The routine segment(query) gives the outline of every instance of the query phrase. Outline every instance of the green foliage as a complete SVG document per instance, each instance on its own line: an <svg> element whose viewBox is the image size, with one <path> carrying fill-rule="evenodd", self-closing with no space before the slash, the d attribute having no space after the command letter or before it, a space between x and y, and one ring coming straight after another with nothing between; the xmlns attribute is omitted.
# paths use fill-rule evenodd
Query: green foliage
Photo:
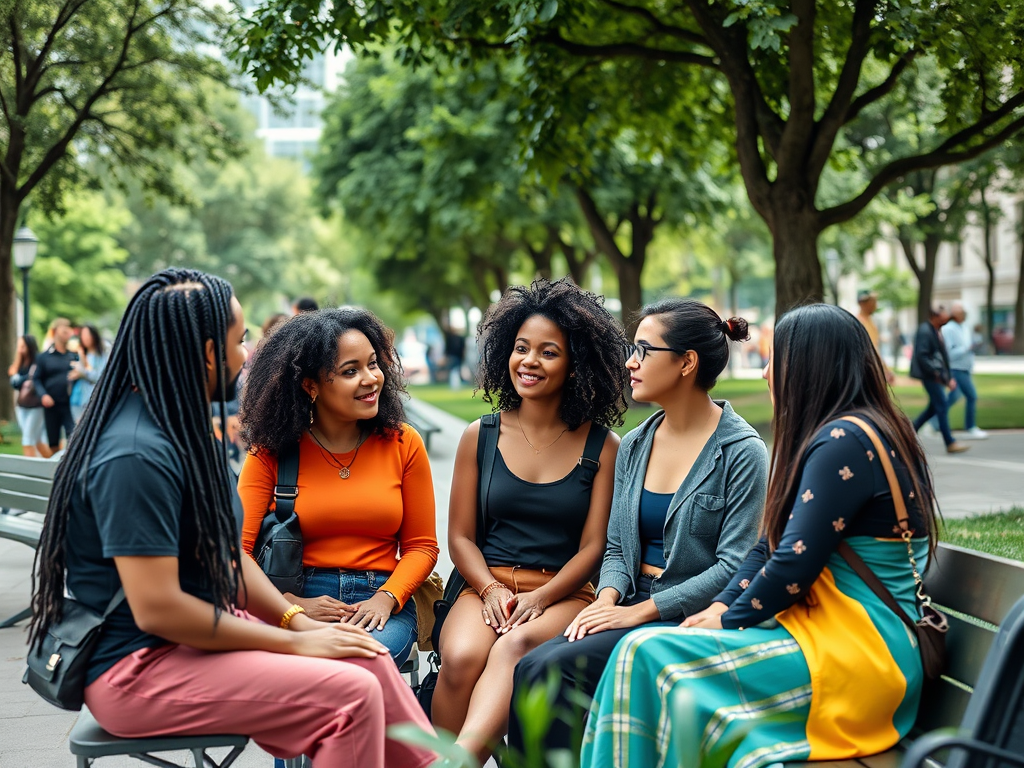
<svg viewBox="0 0 1024 768"><path fill-rule="evenodd" d="M128 252L120 247L117 239L122 227L128 223L130 216L123 207L109 204L99 192L86 192L70 197L62 214L47 218L40 215L31 215L29 223L40 240L38 257L31 271L30 292L30 307L33 330L41 340L50 321L59 316L66 317L77 323L91 322L110 329L115 328L126 303L126 280L123 268L128 258Z"/></svg>

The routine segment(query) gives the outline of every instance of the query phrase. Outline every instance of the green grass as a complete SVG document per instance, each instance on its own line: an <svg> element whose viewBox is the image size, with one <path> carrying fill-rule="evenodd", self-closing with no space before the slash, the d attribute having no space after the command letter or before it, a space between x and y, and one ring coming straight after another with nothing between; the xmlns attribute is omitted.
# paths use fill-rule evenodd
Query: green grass
<svg viewBox="0 0 1024 768"><path fill-rule="evenodd" d="M984 429L1024 428L1024 382L1020 376L988 374L973 377L979 396L977 424ZM769 435L772 409L766 383L760 379L721 380L713 391L714 398L729 400L735 410L764 435ZM472 421L490 410L479 393L473 399L471 386L453 391L444 385L409 386L411 394L467 421ZM918 382L908 379L903 379L893 388L897 402L912 419L925 407L925 392ZM624 425L616 430L620 435L624 434L653 412L649 406L635 406L626 414ZM962 398L954 407L951 414L951 425L956 430L963 426L964 405Z"/></svg>
<svg viewBox="0 0 1024 768"><path fill-rule="evenodd" d="M1024 508L1016 507L1007 512L980 515L946 520L940 535L941 540L952 544L1019 561L1024 561Z"/></svg>

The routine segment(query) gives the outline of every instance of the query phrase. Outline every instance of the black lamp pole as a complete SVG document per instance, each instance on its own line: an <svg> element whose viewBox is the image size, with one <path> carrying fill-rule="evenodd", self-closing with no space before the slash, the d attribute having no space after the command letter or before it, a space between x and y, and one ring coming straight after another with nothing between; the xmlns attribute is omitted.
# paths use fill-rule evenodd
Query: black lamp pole
<svg viewBox="0 0 1024 768"><path fill-rule="evenodd" d="M29 276L30 268L25 267L21 268L23 282L23 290L22 294L23 300L23 335L29 334L30 322L29 295Z"/></svg>

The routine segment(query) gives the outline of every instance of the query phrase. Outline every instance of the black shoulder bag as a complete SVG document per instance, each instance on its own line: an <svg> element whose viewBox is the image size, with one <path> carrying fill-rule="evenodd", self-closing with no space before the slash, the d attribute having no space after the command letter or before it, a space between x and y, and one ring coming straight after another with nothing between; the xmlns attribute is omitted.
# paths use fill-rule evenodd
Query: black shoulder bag
<svg viewBox="0 0 1024 768"><path fill-rule="evenodd" d="M253 548L254 558L275 586L283 593L287 592L301 596L303 585L303 541L298 517L294 510L295 503L298 493L299 446L297 445L279 455L277 481L274 490L275 509L267 511L263 520Z"/></svg>
<svg viewBox="0 0 1024 768"><path fill-rule="evenodd" d="M64 597L61 618L52 624L45 635L28 650L27 667L23 679L37 694L53 705L65 710L79 711L84 703L85 680L89 664L99 638L105 620L125 599L124 591L121 587L111 599L104 613L100 614L68 595Z"/></svg>

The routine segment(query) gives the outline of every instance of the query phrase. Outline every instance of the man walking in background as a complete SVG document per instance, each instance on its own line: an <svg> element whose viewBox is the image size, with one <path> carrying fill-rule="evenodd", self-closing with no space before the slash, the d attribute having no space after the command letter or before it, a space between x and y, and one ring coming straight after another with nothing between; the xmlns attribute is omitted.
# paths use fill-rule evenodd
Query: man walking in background
<svg viewBox="0 0 1024 768"><path fill-rule="evenodd" d="M891 386L895 381L895 374L885 363L881 353L879 330L872 316L877 309L877 293L870 290L860 290L857 295L859 309L856 317L868 333L872 343L883 362L887 381Z"/></svg>
<svg viewBox="0 0 1024 768"><path fill-rule="evenodd" d="M73 333L70 321L65 318L57 318L51 324L52 346L38 356L36 361L33 385L41 399L44 410L44 418L49 452L41 451L47 459L60 449L62 427L65 439L70 438L75 425L70 402L70 382L85 375L73 369L73 364L79 361L78 354L69 350L68 345Z"/></svg>
<svg viewBox="0 0 1024 768"><path fill-rule="evenodd" d="M975 350L971 329L964 324L966 313L960 301L952 303L951 318L942 328L942 334L948 354L950 373L957 386L949 391L946 401L947 413L962 394L965 399L965 439L987 439L988 433L976 426L976 414L977 394L972 378ZM933 418L931 423L934 428L939 429L937 419Z"/></svg>
<svg viewBox="0 0 1024 768"><path fill-rule="evenodd" d="M946 388L953 390L958 384L951 374L948 355L940 329L949 319L949 313L941 306L931 308L929 321L921 324L917 331L911 365L911 377L921 380L929 400L928 406L914 421L914 426L917 431L934 416L938 418L939 427L948 453L958 453L968 450L970 446L955 441L949 428Z"/></svg>

